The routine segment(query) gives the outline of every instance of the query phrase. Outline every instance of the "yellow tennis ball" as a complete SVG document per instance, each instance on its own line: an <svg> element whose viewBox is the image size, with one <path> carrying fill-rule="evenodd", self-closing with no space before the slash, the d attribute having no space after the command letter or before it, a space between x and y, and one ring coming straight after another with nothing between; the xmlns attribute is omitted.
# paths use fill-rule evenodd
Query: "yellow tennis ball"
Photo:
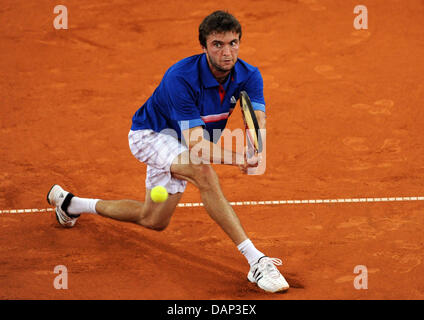
<svg viewBox="0 0 424 320"><path fill-rule="evenodd" d="M168 197L168 193L165 187L161 186L156 186L151 190L151 194L150 195L153 202L159 203L164 202L166 201Z"/></svg>

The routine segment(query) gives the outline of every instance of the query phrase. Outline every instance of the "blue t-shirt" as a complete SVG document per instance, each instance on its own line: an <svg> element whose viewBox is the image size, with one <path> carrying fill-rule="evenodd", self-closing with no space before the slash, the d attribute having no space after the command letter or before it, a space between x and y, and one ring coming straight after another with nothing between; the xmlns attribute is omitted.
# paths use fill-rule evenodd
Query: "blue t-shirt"
<svg viewBox="0 0 424 320"><path fill-rule="evenodd" d="M205 53L186 58L178 62L168 69L161 82L152 95L138 111L133 116L131 130L151 129L156 132L173 133L181 141L181 131L201 125L209 134L209 139L216 143L220 135L215 133L224 130L228 119L235 107L241 91L246 91L251 99L253 109L265 111L265 103L263 93L263 80L259 70L240 59L236 63L226 82L222 87L214 77L209 67Z"/></svg>

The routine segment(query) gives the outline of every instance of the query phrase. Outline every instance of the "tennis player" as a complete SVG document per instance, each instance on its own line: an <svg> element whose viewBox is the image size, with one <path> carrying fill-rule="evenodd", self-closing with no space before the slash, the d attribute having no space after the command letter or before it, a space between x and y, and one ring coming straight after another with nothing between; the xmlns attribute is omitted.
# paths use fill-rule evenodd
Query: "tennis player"
<svg viewBox="0 0 424 320"><path fill-rule="evenodd" d="M250 266L247 278L264 290L270 292L285 291L290 287L275 265L282 265L280 259L268 257L256 248L245 232L236 214L222 193L217 174L210 164L219 160L231 159L231 165L238 166L244 173L251 167L258 166L258 161L235 161L240 158L246 160L246 155L229 150L213 148L214 143L219 139L220 133L225 127L228 119L238 100L240 91L246 91L250 98L261 129L265 129L265 103L263 95L263 81L259 70L238 58L242 29L236 18L227 12L216 11L205 18L199 27L199 41L204 53L186 58L176 63L167 70L161 82L150 98L145 103L133 116L131 129L129 133L129 147L136 158L147 165L145 202L130 200L102 200L77 197L57 185L53 186L47 196L48 202L54 206L58 222L65 227L73 227L81 213L92 213L121 221L132 222L147 228L160 231L167 227L173 213L185 190L188 180L198 188L205 208L210 217L220 226L246 258ZM151 188L162 184L168 191L169 197L164 203L154 203L150 197ZM201 152L192 152L196 146Z"/></svg>

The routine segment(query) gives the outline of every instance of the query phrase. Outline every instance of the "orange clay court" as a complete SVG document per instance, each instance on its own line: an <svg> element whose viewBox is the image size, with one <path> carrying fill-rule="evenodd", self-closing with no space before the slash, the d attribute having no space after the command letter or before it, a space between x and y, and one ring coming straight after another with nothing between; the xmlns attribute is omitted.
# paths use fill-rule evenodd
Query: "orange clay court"
<svg viewBox="0 0 424 320"><path fill-rule="evenodd" d="M19 1L3 0L0 12L0 165L0 299L7 299L356 299L424 299L424 200L424 108L424 28L424 1L329 0L253 1L99 1L61 1L68 8L69 30L57 30L53 27L55 0ZM267 132L266 175L249 177L233 167L215 166L225 194L230 202L332 199L396 198L400 201L325 203L305 203L238 205L233 207L257 248L283 260L280 270L292 287L284 294L267 294L246 280L248 265L233 243L209 217L202 207L178 207L167 230L159 232L93 215L82 215L74 229L64 229L58 224L44 197L52 184L59 183L77 195L107 199L144 199L145 165L139 163L130 153L127 137L133 114L151 94L168 68L180 59L201 52L197 30L202 18L217 9L230 10L244 27L239 58L259 67L264 79L264 90L267 107ZM358 3L368 7L368 30L354 30L354 8ZM65 265L68 270L68 290L56 290L53 285L56 265ZM356 290L354 268L359 265L367 266L368 289ZM181 203L197 203L201 200L197 190L189 184ZM229 129L243 127L238 106L230 120ZM47 208L51 211L11 213L17 210Z"/></svg>

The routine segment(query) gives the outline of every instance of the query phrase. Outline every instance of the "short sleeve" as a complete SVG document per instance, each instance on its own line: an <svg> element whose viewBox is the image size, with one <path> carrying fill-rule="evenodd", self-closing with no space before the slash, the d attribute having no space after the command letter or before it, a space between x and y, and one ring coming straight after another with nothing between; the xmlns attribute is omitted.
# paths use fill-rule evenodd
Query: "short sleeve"
<svg viewBox="0 0 424 320"><path fill-rule="evenodd" d="M196 96L195 92L188 82L183 77L175 76L170 76L167 80L167 98L169 114L170 119L178 122L181 130L185 130L197 126L204 126L205 124L201 117L199 108L196 103Z"/></svg>
<svg viewBox="0 0 424 320"><path fill-rule="evenodd" d="M259 70L259 69L256 68L252 75L250 76L245 85L244 89L247 93L252 103L252 106L254 110L260 110L264 112L265 112L265 103L263 91L263 79Z"/></svg>

